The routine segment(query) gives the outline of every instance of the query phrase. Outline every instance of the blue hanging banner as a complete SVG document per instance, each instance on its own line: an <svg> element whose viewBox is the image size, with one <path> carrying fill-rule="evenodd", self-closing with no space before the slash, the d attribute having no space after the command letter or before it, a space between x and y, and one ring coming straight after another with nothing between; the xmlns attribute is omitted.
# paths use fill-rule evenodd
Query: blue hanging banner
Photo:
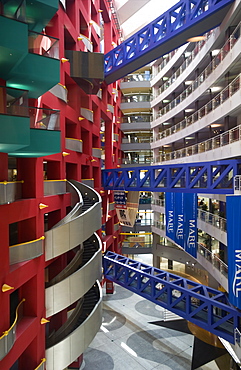
<svg viewBox="0 0 241 370"><path fill-rule="evenodd" d="M174 193L174 202L175 206L174 217L174 239L177 244L183 248L184 248L184 194L182 193Z"/></svg>
<svg viewBox="0 0 241 370"><path fill-rule="evenodd" d="M184 199L183 197L184 207L184 247L185 251L191 255L196 258L197 256L197 195L194 193L184 193Z"/></svg>
<svg viewBox="0 0 241 370"><path fill-rule="evenodd" d="M166 192L165 195L165 206L166 224L166 236L175 241L174 226L174 193Z"/></svg>
<svg viewBox="0 0 241 370"><path fill-rule="evenodd" d="M228 255L228 277L229 295L229 299L232 304L240 309L241 309L241 226L241 195L233 195L231 196L227 196L226 200L227 216L227 233Z"/></svg>

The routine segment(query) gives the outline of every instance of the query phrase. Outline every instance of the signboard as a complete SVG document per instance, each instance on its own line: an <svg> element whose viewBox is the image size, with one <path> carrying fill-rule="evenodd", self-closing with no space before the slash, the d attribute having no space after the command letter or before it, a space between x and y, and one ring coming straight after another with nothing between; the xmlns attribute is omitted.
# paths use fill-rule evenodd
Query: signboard
<svg viewBox="0 0 241 370"><path fill-rule="evenodd" d="M166 192L165 195L166 228L166 236L172 240L181 247L187 252L196 258L197 254L197 195L190 193L170 193Z"/></svg>
<svg viewBox="0 0 241 370"><path fill-rule="evenodd" d="M126 192L124 191L114 191L114 200L116 208L119 208L124 209L122 208L127 208L126 202L127 202Z"/></svg>
<svg viewBox="0 0 241 370"><path fill-rule="evenodd" d="M128 210L127 209L123 209L117 208L116 211L118 219L121 225L126 226L132 227L133 226L130 219L128 212Z"/></svg>
<svg viewBox="0 0 241 370"><path fill-rule="evenodd" d="M124 191L114 191L114 198L116 210L119 221L121 225L126 226L133 227L135 223L136 219L136 215L138 210L139 202L139 192L133 191L126 192Z"/></svg>
<svg viewBox="0 0 241 370"><path fill-rule="evenodd" d="M198 238L197 231L197 194L193 193L184 193L184 247L185 251L189 253L191 255L196 258L197 256L197 236Z"/></svg>
<svg viewBox="0 0 241 370"><path fill-rule="evenodd" d="M166 224L166 236L175 241L174 228L174 210L175 206L174 201L174 193L166 192L165 195L165 206Z"/></svg>
<svg viewBox="0 0 241 370"><path fill-rule="evenodd" d="M177 244L183 248L184 248L184 194L182 193L174 193L175 203L174 222L174 239Z"/></svg>
<svg viewBox="0 0 241 370"><path fill-rule="evenodd" d="M241 309L241 196L237 195L233 195L231 196L227 196L226 200L227 214L227 232L228 254L228 277L229 295L229 299L232 304L240 309Z"/></svg>
<svg viewBox="0 0 241 370"><path fill-rule="evenodd" d="M137 236L139 237L130 237L129 239L130 243L130 247L132 248L145 247L145 237L141 237Z"/></svg>

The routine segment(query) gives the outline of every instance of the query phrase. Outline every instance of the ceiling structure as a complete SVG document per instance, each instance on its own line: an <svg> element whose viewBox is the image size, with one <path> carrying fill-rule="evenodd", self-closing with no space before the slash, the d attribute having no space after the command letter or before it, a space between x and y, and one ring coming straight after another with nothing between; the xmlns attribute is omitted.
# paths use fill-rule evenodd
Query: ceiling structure
<svg viewBox="0 0 241 370"><path fill-rule="evenodd" d="M177 0L168 0L170 1L162 0L115 0L115 4L117 15L123 34L124 39L126 39L141 28L152 21L171 7L179 1Z"/></svg>

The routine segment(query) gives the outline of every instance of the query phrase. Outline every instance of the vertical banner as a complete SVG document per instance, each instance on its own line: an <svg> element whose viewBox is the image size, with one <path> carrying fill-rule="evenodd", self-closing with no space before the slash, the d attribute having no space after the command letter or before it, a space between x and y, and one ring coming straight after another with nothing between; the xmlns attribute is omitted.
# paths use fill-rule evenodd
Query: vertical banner
<svg viewBox="0 0 241 370"><path fill-rule="evenodd" d="M241 195L233 195L231 196L227 196L226 200L227 214L227 233L228 255L228 277L229 295L229 299L232 304L240 309L241 309Z"/></svg>
<svg viewBox="0 0 241 370"><path fill-rule="evenodd" d="M184 193L174 193L174 202L175 206L174 217L174 240L180 247L184 248Z"/></svg>
<svg viewBox="0 0 241 370"><path fill-rule="evenodd" d="M184 247L185 251L191 255L196 258L197 256L197 194L193 193L184 193L184 199L183 197L184 205Z"/></svg>
<svg viewBox="0 0 241 370"><path fill-rule="evenodd" d="M174 193L166 192L165 195L165 206L166 224L166 236L175 241L174 226L174 209L175 205L174 200Z"/></svg>
<svg viewBox="0 0 241 370"><path fill-rule="evenodd" d="M128 191L130 192L122 191L114 191L114 199L116 211L120 223L125 226L132 227L134 226L139 205L139 192L135 191Z"/></svg>
<svg viewBox="0 0 241 370"><path fill-rule="evenodd" d="M114 191L114 200L116 208L122 209L126 209L127 207L126 203L127 201L126 192L124 191Z"/></svg>

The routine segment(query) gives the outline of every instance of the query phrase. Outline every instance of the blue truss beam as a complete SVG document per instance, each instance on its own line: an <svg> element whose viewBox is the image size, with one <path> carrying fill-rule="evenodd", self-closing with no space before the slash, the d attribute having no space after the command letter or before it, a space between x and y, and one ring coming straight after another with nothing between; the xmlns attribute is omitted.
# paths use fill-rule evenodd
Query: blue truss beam
<svg viewBox="0 0 241 370"><path fill-rule="evenodd" d="M105 55L105 80L107 84L111 83L138 69L154 60L186 43L188 38L199 35L201 35L220 24L225 16L231 4L235 0L181 0L175 5L146 26Z"/></svg>
<svg viewBox="0 0 241 370"><path fill-rule="evenodd" d="M237 160L225 160L221 161L179 164L153 166L107 169L102 171L102 184L105 190L111 190L140 191L165 192L177 192L200 193L233 194L233 180L236 175L240 174L241 166L241 162Z"/></svg>
<svg viewBox="0 0 241 370"><path fill-rule="evenodd" d="M103 258L103 262L104 274L106 278L143 297L165 308L189 321L214 334L221 337L230 342L234 343L235 330L238 326L241 313L229 303L225 294L219 291L165 271L147 265L109 251Z"/></svg>

